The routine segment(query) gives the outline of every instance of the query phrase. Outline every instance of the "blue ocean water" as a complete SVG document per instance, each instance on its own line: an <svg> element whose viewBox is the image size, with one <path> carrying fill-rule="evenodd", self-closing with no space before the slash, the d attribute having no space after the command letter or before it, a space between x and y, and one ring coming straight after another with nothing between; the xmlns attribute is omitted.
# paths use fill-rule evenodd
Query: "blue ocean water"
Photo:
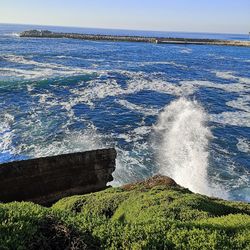
<svg viewBox="0 0 250 250"><path fill-rule="evenodd" d="M108 34L126 34L130 35L190 37L247 40L247 35L183 33L110 30L12 25L0 25L0 162L5 162L22 159L115 146L118 152L117 165L112 185L117 185L145 178L157 173L161 173L171 176L180 184L196 192L236 200L250 201L250 48L223 46L173 45L122 42L88 41L64 39L39 39L19 38L17 33L31 28L70 32L82 32Z"/></svg>

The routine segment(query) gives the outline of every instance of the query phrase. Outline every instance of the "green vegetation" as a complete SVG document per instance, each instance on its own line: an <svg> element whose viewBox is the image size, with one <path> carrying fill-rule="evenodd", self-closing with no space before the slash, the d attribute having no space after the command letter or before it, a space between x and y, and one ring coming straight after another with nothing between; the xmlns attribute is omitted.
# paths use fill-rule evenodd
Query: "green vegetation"
<svg viewBox="0 0 250 250"><path fill-rule="evenodd" d="M46 208L26 202L18 203L0 204L0 249L217 249L250 249L250 205L246 203L224 201L192 193L188 190L173 184L168 185L162 181L163 177L159 177L152 182L148 182L127 186L123 188L110 188L104 191L85 195L68 197L57 202L50 208Z"/></svg>

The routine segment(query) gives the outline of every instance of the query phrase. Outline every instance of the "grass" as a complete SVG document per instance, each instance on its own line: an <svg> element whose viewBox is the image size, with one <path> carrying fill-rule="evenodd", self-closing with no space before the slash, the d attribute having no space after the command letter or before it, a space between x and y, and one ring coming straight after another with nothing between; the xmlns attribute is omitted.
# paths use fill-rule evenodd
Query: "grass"
<svg viewBox="0 0 250 250"><path fill-rule="evenodd" d="M217 249L250 250L250 205L246 203L226 201L195 194L173 183L165 182L163 177L157 177L148 181L120 188L109 188L104 191L85 195L81 195L64 198L56 203L50 208L46 208L27 202L0 204L0 249Z"/></svg>

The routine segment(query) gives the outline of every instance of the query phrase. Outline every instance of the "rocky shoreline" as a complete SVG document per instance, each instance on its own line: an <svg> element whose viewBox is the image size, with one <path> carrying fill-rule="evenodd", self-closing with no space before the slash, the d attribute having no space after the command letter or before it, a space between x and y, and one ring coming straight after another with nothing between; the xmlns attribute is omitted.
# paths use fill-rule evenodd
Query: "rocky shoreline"
<svg viewBox="0 0 250 250"><path fill-rule="evenodd" d="M154 37L132 36L127 36L105 35L87 34L69 33L53 32L46 30L31 30L25 31L20 33L20 37L33 38L60 38L79 39L83 40L106 41L110 41L117 42L115 41L126 42L143 42L147 43L166 44L181 44L208 45L212 45L235 46L239 46L250 47L250 41L227 40L207 39L202 39L180 38L172 38Z"/></svg>

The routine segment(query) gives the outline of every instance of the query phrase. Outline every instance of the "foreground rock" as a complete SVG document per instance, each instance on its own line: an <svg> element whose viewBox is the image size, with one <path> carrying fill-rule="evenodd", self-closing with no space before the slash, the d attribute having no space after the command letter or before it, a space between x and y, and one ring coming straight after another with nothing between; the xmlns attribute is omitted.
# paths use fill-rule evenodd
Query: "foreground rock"
<svg viewBox="0 0 250 250"><path fill-rule="evenodd" d="M39 204L49 204L64 197L76 194L84 194L105 189L107 182L112 181L112 173L115 169L115 163L116 153L115 149L103 149L79 153L75 153L49 157L27 160L7 163L0 165L0 202L21 201L32 201Z"/></svg>
<svg viewBox="0 0 250 250"><path fill-rule="evenodd" d="M141 42L151 43L170 44L182 44L187 45L185 44L206 45L213 45L234 46L241 46L250 47L250 41L229 40L209 39L203 39L181 38L175 38L171 37L167 38L161 37L154 37L132 36L106 35L90 34L69 33L53 32L46 30L30 30L26 31L20 33L20 37L37 38L68 38L72 39L91 40L97 41L102 40L106 41Z"/></svg>
<svg viewBox="0 0 250 250"><path fill-rule="evenodd" d="M181 187L171 178L166 176L160 175L156 175L152 177L143 181L138 182L130 184L127 184L122 187L123 190L129 191L139 187L148 188L152 188L156 186L160 186L177 187Z"/></svg>

